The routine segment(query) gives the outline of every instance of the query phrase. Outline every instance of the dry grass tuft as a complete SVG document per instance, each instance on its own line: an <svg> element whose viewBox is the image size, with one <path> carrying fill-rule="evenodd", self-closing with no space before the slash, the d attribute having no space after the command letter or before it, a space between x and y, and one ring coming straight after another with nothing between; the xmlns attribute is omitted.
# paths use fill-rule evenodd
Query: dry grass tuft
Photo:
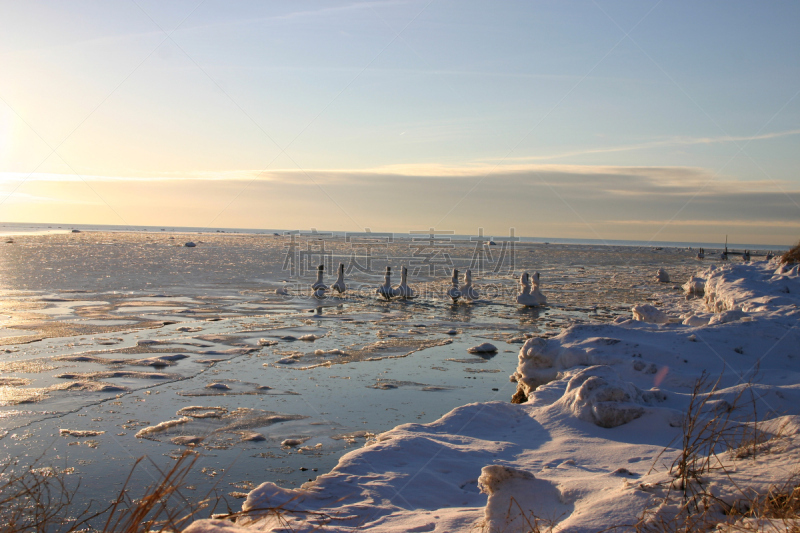
<svg viewBox="0 0 800 533"><path fill-rule="evenodd" d="M750 488L737 486L729 473L730 461L749 459L754 460L761 455L781 452L783 448L785 424L772 433L760 429L755 410L756 397L753 392L752 381L747 383L731 404L719 401L717 387L719 380L712 384L704 373L694 386L691 400L683 421L681 450L668 471L673 481L666 484L667 490L666 496L644 512L633 528L637 533L683 533L708 531L753 532L779 531L800 533L800 474L793 473L766 494L756 494ZM708 489L711 471L715 471L735 489L736 495L733 501L720 499ZM749 420L733 416L751 403L753 409ZM724 463L722 454L724 450L729 461Z"/></svg>
<svg viewBox="0 0 800 533"><path fill-rule="evenodd" d="M786 264L792 264L800 262L800 241L796 246L784 253L781 257L781 263Z"/></svg>
<svg viewBox="0 0 800 533"><path fill-rule="evenodd" d="M796 519L800 513L800 482L795 475L792 479L783 484L781 487L776 487L767 494L763 496L759 496L753 499L745 515L749 517L779 519Z"/></svg>
<svg viewBox="0 0 800 533"><path fill-rule="evenodd" d="M207 498L195 503L182 495L181 490L185 485L185 480L197 461L199 455L191 451L185 451L176 461L172 468L166 472L160 472L161 476L157 482L146 489L142 497L135 499L130 496L128 487L134 471L142 463L143 457L136 461L123 487L105 515L106 521L102 531L106 532L125 533L179 531L186 527L197 513L212 505Z"/></svg>

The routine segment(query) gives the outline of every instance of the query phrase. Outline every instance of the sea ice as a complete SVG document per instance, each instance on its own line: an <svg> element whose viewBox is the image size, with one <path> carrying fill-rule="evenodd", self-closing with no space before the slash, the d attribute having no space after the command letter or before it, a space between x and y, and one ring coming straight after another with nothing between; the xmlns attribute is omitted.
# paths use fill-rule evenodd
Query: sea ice
<svg viewBox="0 0 800 533"><path fill-rule="evenodd" d="M498 351L496 347L490 343L482 343L482 344L468 348L466 352L476 354L481 353L493 353Z"/></svg>
<svg viewBox="0 0 800 533"><path fill-rule="evenodd" d="M79 430L63 429L59 429L59 434L62 436L69 436L73 437L80 438L92 437L104 434L106 431L92 430Z"/></svg>

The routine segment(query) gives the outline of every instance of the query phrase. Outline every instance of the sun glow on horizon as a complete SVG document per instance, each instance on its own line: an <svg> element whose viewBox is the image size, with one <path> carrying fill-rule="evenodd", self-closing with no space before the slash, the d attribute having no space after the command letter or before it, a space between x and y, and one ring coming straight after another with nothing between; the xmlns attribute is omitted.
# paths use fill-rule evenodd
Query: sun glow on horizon
<svg viewBox="0 0 800 533"><path fill-rule="evenodd" d="M795 242L800 216L800 176L796 174L800 71L790 43L799 44L793 22L800 13L800 6L725 6L724 18L714 6L683 3L610 4L601 11L590 1L572 7L518 2L500 7L470 2L462 6L413 0L400 3L243 3L234 11L212 3L85 6L68 2L20 3L8 8L0 29L0 220L194 226L388 228L395 230L442 225L466 233L481 227L518 227L532 235L646 239L667 233L676 241L733 227L748 229L755 242Z"/></svg>

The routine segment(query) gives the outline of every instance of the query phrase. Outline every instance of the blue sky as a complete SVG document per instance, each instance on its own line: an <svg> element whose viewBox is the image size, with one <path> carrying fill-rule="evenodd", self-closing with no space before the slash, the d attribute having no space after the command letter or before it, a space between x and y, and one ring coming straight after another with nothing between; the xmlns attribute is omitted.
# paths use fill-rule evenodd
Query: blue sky
<svg viewBox="0 0 800 533"><path fill-rule="evenodd" d="M733 234L738 242L792 244L800 233L800 178L797 173L800 132L800 4L739 2L455 2L439 1L308 2L122 1L112 2L3 2L0 30L0 221L154 225L400 231L432 227L464 233L506 233L509 226L527 236L653 240L716 241Z"/></svg>

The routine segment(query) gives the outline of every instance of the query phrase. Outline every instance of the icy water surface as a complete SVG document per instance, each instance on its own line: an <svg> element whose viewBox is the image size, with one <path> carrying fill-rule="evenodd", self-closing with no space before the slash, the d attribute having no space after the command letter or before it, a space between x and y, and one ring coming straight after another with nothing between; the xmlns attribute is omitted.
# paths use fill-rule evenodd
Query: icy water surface
<svg viewBox="0 0 800 533"><path fill-rule="evenodd" d="M552 334L576 322L605 321L630 313L632 303L657 302L666 289L672 291L700 266L690 250L516 243L516 247L481 246L457 240L434 256L408 239L368 245L341 237L259 235L83 232L74 234L22 235L0 245L0 445L7 456L24 463L39 459L82 480L81 499L109 500L121 487L136 457L148 456L133 478L136 485L148 484L188 446L202 454L189 480L191 496L200 498L213 491L232 502L264 480L294 487L331 469L344 452L363 445L373 435L407 422L430 422L465 402L508 401L516 388L508 379L517 364L517 351L526 336ZM374 296L387 264L397 271L392 284L398 283L400 265L423 265L408 281L421 296L411 301L381 301ZM473 280L483 300L454 304L445 294L451 276L444 271L445 253L461 271L473 262ZM347 295L320 300L310 297L316 264L327 264L326 283L336 280L331 273L340 262L350 267ZM550 306L539 309L522 309L514 303L519 273L539 271ZM466 349L488 341L499 349L493 354L472 355ZM656 284L654 273L663 266L677 283ZM432 276L426 261L440 262ZM294 297L275 294L285 286Z"/></svg>

